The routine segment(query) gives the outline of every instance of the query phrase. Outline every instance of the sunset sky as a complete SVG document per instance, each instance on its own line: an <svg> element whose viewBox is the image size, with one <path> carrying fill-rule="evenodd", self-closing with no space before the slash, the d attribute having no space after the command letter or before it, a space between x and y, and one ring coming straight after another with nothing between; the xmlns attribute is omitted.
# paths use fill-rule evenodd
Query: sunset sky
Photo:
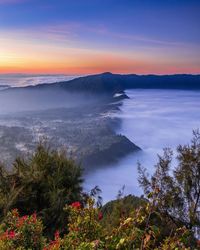
<svg viewBox="0 0 200 250"><path fill-rule="evenodd" d="M44 73L85 74L109 71L117 73L160 74L187 73L200 73L200 0L72 0L0 0L0 73Z"/></svg>

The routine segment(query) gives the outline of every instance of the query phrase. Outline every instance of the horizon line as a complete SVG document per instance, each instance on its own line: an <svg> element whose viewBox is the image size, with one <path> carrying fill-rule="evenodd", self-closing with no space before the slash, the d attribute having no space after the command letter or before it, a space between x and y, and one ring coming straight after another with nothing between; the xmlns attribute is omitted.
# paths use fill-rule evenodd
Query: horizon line
<svg viewBox="0 0 200 250"><path fill-rule="evenodd" d="M108 74L117 75L131 75L146 76L153 75L158 76L183 75L200 75L200 72L196 73L185 72L177 73L136 73L132 72L124 73L117 72L119 73L108 71L101 71L103 72L95 73L84 73L86 74L76 73L72 74L68 73L32 73L14 72L10 72L6 73L0 72L0 76L4 75L4 76L8 75L13 75L32 76L63 76L75 76L80 77L96 75Z"/></svg>

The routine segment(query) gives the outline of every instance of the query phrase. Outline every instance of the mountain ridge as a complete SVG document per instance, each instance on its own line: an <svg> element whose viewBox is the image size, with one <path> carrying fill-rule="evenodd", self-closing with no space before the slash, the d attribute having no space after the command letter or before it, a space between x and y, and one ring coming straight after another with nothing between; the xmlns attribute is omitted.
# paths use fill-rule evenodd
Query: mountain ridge
<svg viewBox="0 0 200 250"><path fill-rule="evenodd" d="M44 83L42 84L23 87L11 88L14 89L25 89L23 90L38 89L42 90L49 89L62 89L74 92L80 92L103 93L109 93L114 94L118 92L122 92L128 89L139 89L137 88L146 89L177 89L196 90L200 90L200 75L183 74L165 75L157 75L151 74L147 75L127 74L128 75L117 74L113 74L109 72L105 72L100 74L84 76L76 78L71 80L59 82L51 83ZM4 91L10 91L9 89Z"/></svg>

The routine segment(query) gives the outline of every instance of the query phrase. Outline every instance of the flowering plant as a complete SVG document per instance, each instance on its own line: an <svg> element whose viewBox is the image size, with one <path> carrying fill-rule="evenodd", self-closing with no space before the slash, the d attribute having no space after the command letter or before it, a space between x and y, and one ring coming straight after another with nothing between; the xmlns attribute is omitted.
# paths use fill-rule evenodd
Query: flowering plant
<svg viewBox="0 0 200 250"><path fill-rule="evenodd" d="M100 245L102 245L103 229L100 223L100 221L103 215L102 214L94 205L95 202L90 197L85 207L81 207L81 204L78 202L73 203L69 206L64 207L69 213L70 214L69 218L69 222L68 226L69 232L64 238L64 243L65 249L99 249Z"/></svg>
<svg viewBox="0 0 200 250"><path fill-rule="evenodd" d="M37 217L36 213L30 216L24 216L20 217L17 209L15 209L8 213L8 214L4 222L1 226L0 239L0 246L5 245L6 249L11 249L15 250L19 248L22 249L29 249L36 250L41 249L44 244L45 244L45 240L43 236L42 237L43 228L42 223Z"/></svg>
<svg viewBox="0 0 200 250"><path fill-rule="evenodd" d="M155 208L153 204L149 202L145 206L135 210L127 217L120 218L119 224L111 230L104 229L102 222L105 216L99 208L95 207L95 203L93 199L89 198L87 203L84 207L80 202L75 202L65 207L65 209L69 214L69 222L66 226L68 230L68 233L61 237L59 232L56 231L53 240L47 239L43 236L43 228L42 223L35 213L30 216L24 216L20 217L18 211L16 209L9 212L3 224L0 225L0 250L25 250L29 249L34 250L101 250L105 249L114 250L119 249L123 250L128 249L136 249L147 250L151 249L158 250L178 249L182 250L191 249L186 247L189 237L189 231L185 228L176 229L168 235L166 237L160 238L160 232L159 227L150 222L150 218L155 212Z"/></svg>

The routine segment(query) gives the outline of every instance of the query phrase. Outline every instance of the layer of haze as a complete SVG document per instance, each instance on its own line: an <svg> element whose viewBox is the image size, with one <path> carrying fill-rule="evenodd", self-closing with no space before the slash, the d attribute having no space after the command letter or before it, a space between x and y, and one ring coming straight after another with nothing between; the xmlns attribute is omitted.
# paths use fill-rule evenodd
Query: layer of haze
<svg viewBox="0 0 200 250"><path fill-rule="evenodd" d="M28 86L24 88L13 88L2 90L0 90L0 115L14 114L19 112L30 111L36 111L53 109L62 108L66 108L79 107L83 109L85 105L92 105L97 102L101 100L102 96L98 98L96 96L80 93L70 93L62 89L56 88L50 89L52 88L44 89L39 87L35 87L31 89Z"/></svg>
<svg viewBox="0 0 200 250"><path fill-rule="evenodd" d="M78 76L70 75L39 75L21 74L0 74L0 87L1 89L1 85L7 85L13 87L19 87L32 85L36 85L46 83L53 83L57 82L66 81L76 78Z"/></svg>
<svg viewBox="0 0 200 250"><path fill-rule="evenodd" d="M123 100L123 104L120 112L115 112L112 116L120 118L122 122L121 128L116 132L126 136L143 150L139 153L130 155L119 161L118 163L107 166L102 166L101 170L97 170L85 177L85 187L87 191L97 185L102 189L104 201L114 199L119 189L124 185L126 186L125 191L126 194L131 193L138 195L142 193L138 186L137 177L137 162L139 161L152 172L157 159L157 153L162 153L162 148L167 147L176 148L178 144L188 143L192 136L192 130L200 127L200 92L196 91L166 90L131 90L126 92L130 99ZM84 104L93 105L96 101L101 100L93 96L77 95L69 94L62 90L42 90L39 88L35 88L30 91L29 88L15 88L13 89L0 91L0 115L22 111L36 110L66 107L72 107L79 106L84 110Z"/></svg>
<svg viewBox="0 0 200 250"><path fill-rule="evenodd" d="M119 190L125 185L125 194L132 193L138 195L142 193L138 186L137 177L137 163L138 161L152 173L155 164L157 160L157 153L162 154L162 149L165 147L170 147L175 150L178 144L182 144L189 143L192 137L192 130L195 129L200 128L200 92L184 91L156 90L132 90L126 92L131 99L126 99L123 103L120 113L114 115L122 119L122 124L121 128L118 132L126 136L137 145L141 147L143 151L134 155L130 155L116 164L110 165L102 170L98 170L86 177L86 189L89 189L95 185L99 185L103 192L104 202L115 198Z"/></svg>

